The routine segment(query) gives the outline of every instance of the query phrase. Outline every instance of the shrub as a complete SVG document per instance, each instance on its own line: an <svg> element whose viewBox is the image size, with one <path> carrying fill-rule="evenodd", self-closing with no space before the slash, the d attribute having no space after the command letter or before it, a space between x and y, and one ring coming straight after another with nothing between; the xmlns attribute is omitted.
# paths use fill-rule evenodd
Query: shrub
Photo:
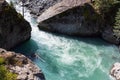
<svg viewBox="0 0 120 80"><path fill-rule="evenodd" d="M5 60L5 58L0 57L0 80L16 80L17 76L17 74L11 73L5 66L6 62L8 62L8 60Z"/></svg>
<svg viewBox="0 0 120 80"><path fill-rule="evenodd" d="M12 73L8 70L6 68L4 65L0 65L0 80L16 80L17 76L17 74Z"/></svg>
<svg viewBox="0 0 120 80"><path fill-rule="evenodd" d="M4 58L0 58L0 65L1 65L5 63L5 59Z"/></svg>
<svg viewBox="0 0 120 80"><path fill-rule="evenodd" d="M94 4L93 4L95 9L100 13L102 13L100 14L108 12L110 8L112 5L117 3L119 1L117 0L95 0Z"/></svg>
<svg viewBox="0 0 120 80"><path fill-rule="evenodd" d="M113 31L115 36L119 39L120 37L120 7L116 15L115 20L116 21L114 26L114 30Z"/></svg>

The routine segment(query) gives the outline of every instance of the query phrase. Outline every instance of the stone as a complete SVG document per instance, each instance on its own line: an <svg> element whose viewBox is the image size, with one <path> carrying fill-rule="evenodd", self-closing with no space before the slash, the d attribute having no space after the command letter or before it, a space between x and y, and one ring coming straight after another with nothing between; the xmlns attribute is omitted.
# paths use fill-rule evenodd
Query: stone
<svg viewBox="0 0 120 80"><path fill-rule="evenodd" d="M18 80L27 80L27 74L22 74L18 76L17 79Z"/></svg>
<svg viewBox="0 0 120 80"><path fill-rule="evenodd" d="M116 80L120 80L120 63L118 62L116 62L113 66L110 72L111 76L113 76Z"/></svg>
<svg viewBox="0 0 120 80"><path fill-rule="evenodd" d="M17 74L17 80L45 80L44 74L42 72L32 61L25 56L19 53L18 53L7 51L6 50L2 49L0 49L0 51L3 51L4 50L5 54L4 52L4 54L0 54L0 57L5 58L7 60L7 64L5 65L8 70L13 73ZM25 58L26 62L27 63L22 62L21 60L22 58L23 62ZM19 63L20 60L21 62L20 64L22 65L17 64ZM10 54L13 53L15 54ZM12 62L14 63L11 63Z"/></svg>
<svg viewBox="0 0 120 80"><path fill-rule="evenodd" d="M100 16L95 12L93 7L91 5L87 4L83 5L85 6L79 6L68 10L53 17L39 23L38 28L39 26L39 29L47 31L60 33L69 35L82 36L96 36L100 35L100 29L102 25L101 19ZM87 13L86 11L87 9ZM99 17L100 19L98 19Z"/></svg>
<svg viewBox="0 0 120 80"><path fill-rule="evenodd" d="M21 14L17 13L16 10L5 1L3 2L1 2L0 5L0 48L9 49L10 49L24 42L29 39L30 39L31 35L31 27L29 23L23 18Z"/></svg>
<svg viewBox="0 0 120 80"><path fill-rule="evenodd" d="M57 3L56 4L52 6L47 9L39 16L37 21L40 22L41 22L50 18L56 15L64 12L65 11L75 7L85 5L83 4L88 3L91 1L89 0L62 0L61 2Z"/></svg>

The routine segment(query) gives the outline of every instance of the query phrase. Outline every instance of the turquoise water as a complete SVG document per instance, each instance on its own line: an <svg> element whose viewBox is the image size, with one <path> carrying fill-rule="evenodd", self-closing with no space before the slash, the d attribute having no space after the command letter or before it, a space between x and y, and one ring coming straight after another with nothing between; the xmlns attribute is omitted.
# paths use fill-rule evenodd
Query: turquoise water
<svg viewBox="0 0 120 80"><path fill-rule="evenodd" d="M71 37L57 34L53 34L41 31L37 28L37 24L35 20L30 15L28 11L26 11L25 16L26 19L31 23L32 29L32 36L30 40L20 46L19 46L15 49L13 49L17 52L20 52L26 55L27 56L36 64L41 68L45 76L46 80L115 80L111 78L109 74L110 68L111 68L113 63L118 62L120 61L120 56L118 48L114 45L107 43L102 40L98 38L83 38ZM21 11L21 10L18 5L16 8L18 12ZM33 54L35 54L40 57L34 58L36 57L32 57Z"/></svg>

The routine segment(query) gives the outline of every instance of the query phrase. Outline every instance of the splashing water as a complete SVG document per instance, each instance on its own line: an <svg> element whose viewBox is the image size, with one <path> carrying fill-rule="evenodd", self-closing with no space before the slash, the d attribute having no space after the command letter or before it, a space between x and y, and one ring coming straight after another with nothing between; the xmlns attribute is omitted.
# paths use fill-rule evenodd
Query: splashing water
<svg viewBox="0 0 120 80"><path fill-rule="evenodd" d="M118 63L120 59L119 49L114 45L109 44L98 38L84 38L70 37L62 35L57 34L53 34L41 31L38 29L37 24L34 18L33 19L27 10L26 9L25 18L27 20L31 23L32 29L32 35L31 40L16 48L15 50L18 52L24 53L27 56L32 59L34 63L38 65L42 70L46 78L46 80L114 80L109 75L109 71L113 63L117 61ZM18 12L21 12L20 6L19 5L15 5ZM39 57L35 58L31 57L32 54L35 54Z"/></svg>

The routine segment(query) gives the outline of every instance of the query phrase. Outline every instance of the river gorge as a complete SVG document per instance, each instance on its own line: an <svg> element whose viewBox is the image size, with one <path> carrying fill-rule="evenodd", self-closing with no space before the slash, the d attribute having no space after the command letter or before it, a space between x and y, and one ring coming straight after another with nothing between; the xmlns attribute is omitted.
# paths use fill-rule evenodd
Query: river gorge
<svg viewBox="0 0 120 80"><path fill-rule="evenodd" d="M13 50L17 52L22 53L28 57L36 64L41 68L45 76L46 80L114 80L109 74L109 72L113 64L120 61L120 53L118 48L116 45L110 44L99 38L88 38L72 37L64 35L54 33L50 33L39 30L39 29L37 26L38 24L34 18L30 15L29 10L25 9L25 19L31 24L32 28L31 39L25 43L19 46L18 46L14 49ZM15 7L18 12L22 13L22 9L20 5L14 3ZM8 2L10 1L8 0L7 0ZM36 55L35 57L33 56Z"/></svg>

